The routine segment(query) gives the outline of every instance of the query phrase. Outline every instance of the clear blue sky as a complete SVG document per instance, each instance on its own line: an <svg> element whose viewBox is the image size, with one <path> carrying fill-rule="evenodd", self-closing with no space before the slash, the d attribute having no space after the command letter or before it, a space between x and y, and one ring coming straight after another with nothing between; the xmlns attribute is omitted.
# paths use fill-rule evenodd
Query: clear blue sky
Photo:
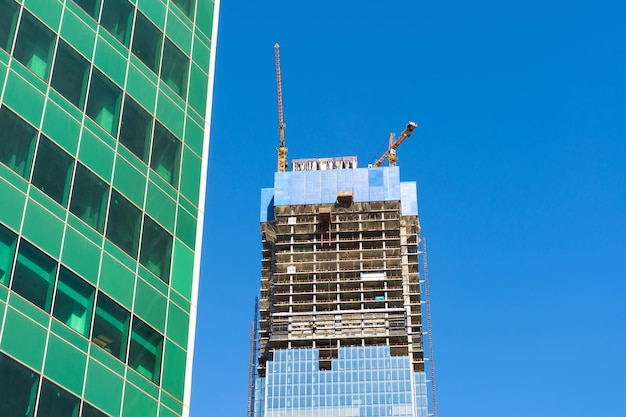
<svg viewBox="0 0 626 417"><path fill-rule="evenodd" d="M483 417L626 416L626 349L626 3L616 0L576 1L411 1L367 2L350 0L310 2L223 0L221 6L209 167L208 199L192 397L192 417L246 416L249 332L260 276L259 189L272 186L278 141L273 44L281 43L286 134L289 158L358 155L361 167L376 159L390 132L399 133L410 119L420 126L397 151L403 180L417 181L422 234L427 237L439 415L444 416Z"/></svg>

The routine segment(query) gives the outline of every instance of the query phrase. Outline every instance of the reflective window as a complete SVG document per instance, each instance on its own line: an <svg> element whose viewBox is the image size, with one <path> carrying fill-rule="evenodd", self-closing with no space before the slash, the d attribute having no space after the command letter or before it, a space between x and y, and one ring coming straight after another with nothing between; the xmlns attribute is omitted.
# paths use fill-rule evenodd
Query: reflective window
<svg viewBox="0 0 626 417"><path fill-rule="evenodd" d="M181 144L179 140L157 121L155 128L152 152L151 167L154 170L169 183L176 187L178 182L178 173L180 161L180 156Z"/></svg>
<svg viewBox="0 0 626 417"><path fill-rule="evenodd" d="M19 294L46 312L50 312L52 293L56 269L56 262L30 244L23 240L20 242L12 285L12 290Z"/></svg>
<svg viewBox="0 0 626 417"><path fill-rule="evenodd" d="M140 210L114 190L112 194L107 225L106 237L133 258L137 257L141 215Z"/></svg>
<svg viewBox="0 0 626 417"><path fill-rule="evenodd" d="M32 161L35 142L37 131L14 113L4 106L0 107L0 138L0 161L5 164L14 171L23 177L28 177Z"/></svg>
<svg viewBox="0 0 626 417"><path fill-rule="evenodd" d="M78 5L93 18L97 19L99 10L99 0L72 0Z"/></svg>
<svg viewBox="0 0 626 417"><path fill-rule="evenodd" d="M92 406L87 403L83 403L83 406L82 417L106 417L108 416L104 413L98 410Z"/></svg>
<svg viewBox="0 0 626 417"><path fill-rule="evenodd" d="M149 270L159 277L165 282L169 283L169 273L171 258L172 236L150 218L146 216L144 222L141 253L140 258L140 262Z"/></svg>
<svg viewBox="0 0 626 417"><path fill-rule="evenodd" d="M104 230L104 224L107 200L109 187L106 183L82 165L78 164L76 171L70 207L71 212L95 229L102 233Z"/></svg>
<svg viewBox="0 0 626 417"><path fill-rule="evenodd" d="M0 0L0 47L6 51L10 51L19 7L17 3L13 0Z"/></svg>
<svg viewBox="0 0 626 417"><path fill-rule="evenodd" d="M149 145L152 128L152 116L147 112L128 96L126 96L125 100L120 133L119 138L120 142L125 146L139 158L147 163L148 161Z"/></svg>
<svg viewBox="0 0 626 417"><path fill-rule="evenodd" d="M183 10L186 15L192 19L193 19L195 0L172 0L173 3L176 4L179 8Z"/></svg>
<svg viewBox="0 0 626 417"><path fill-rule="evenodd" d="M109 80L99 71L94 69L89 92L86 114L110 134L116 136L120 108L121 94L121 90L114 83Z"/></svg>
<svg viewBox="0 0 626 417"><path fill-rule="evenodd" d="M130 27L132 20L132 7L127 0L106 0L103 7L100 24L122 43L127 46L129 45L130 35Z"/></svg>
<svg viewBox="0 0 626 417"><path fill-rule="evenodd" d="M34 171L32 179L32 183L50 197L61 205L66 206L69 194L69 188L73 164L74 159L60 148L42 135L38 148Z"/></svg>
<svg viewBox="0 0 626 417"><path fill-rule="evenodd" d="M92 335L92 342L120 360L125 361L128 336L130 313L102 293L98 293L96 312Z"/></svg>
<svg viewBox="0 0 626 417"><path fill-rule="evenodd" d="M40 417L74 417L78 416L80 404L80 399L60 387L45 379L43 379L39 401L37 416Z"/></svg>
<svg viewBox="0 0 626 417"><path fill-rule="evenodd" d="M65 42L60 40L57 50L51 83L52 87L54 88L73 104L77 107L81 109L83 108L89 65L87 61L75 51Z"/></svg>
<svg viewBox="0 0 626 417"><path fill-rule="evenodd" d="M53 47L54 34L46 27L28 12L24 11L22 17L16 43L13 54L16 59L44 80L47 80L52 47Z"/></svg>
<svg viewBox="0 0 626 417"><path fill-rule="evenodd" d="M0 283L8 287L10 274L14 256L17 237L13 232L1 225L0 226Z"/></svg>
<svg viewBox="0 0 626 417"><path fill-rule="evenodd" d="M133 325L128 365L146 378L157 384L159 384L161 359L163 342L163 336L135 317L133 321Z"/></svg>
<svg viewBox="0 0 626 417"><path fill-rule="evenodd" d="M2 399L0 402L0 416L23 416L28 417L33 416L37 392L39 377L36 373L18 363L4 354L0 352L0 391L2 394Z"/></svg>
<svg viewBox="0 0 626 417"><path fill-rule="evenodd" d="M187 79L188 74L189 60L182 51L179 50L170 40L166 38L163 51L163 56L161 72L161 79L168 85L178 94L182 97L184 97L186 93Z"/></svg>
<svg viewBox="0 0 626 417"><path fill-rule="evenodd" d="M132 52L149 68L156 73L158 70L162 40L162 33L144 16L140 13L137 13L132 48Z"/></svg>
<svg viewBox="0 0 626 417"><path fill-rule="evenodd" d="M73 329L84 336L88 336L95 292L94 288L89 284L65 268L61 267L58 280L53 312L53 316Z"/></svg>

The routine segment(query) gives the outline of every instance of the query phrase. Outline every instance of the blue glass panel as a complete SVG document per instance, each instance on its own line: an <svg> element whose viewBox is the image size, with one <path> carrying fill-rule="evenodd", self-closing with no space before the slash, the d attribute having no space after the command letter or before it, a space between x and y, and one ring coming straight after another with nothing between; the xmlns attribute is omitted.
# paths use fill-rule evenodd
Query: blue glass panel
<svg viewBox="0 0 626 417"><path fill-rule="evenodd" d="M368 171L367 169L357 169L353 171L353 197L355 202L364 202L369 201Z"/></svg>
<svg viewBox="0 0 626 417"><path fill-rule="evenodd" d="M289 191L290 201L290 205L296 205L305 204L306 200L306 171L296 171L290 173L291 178Z"/></svg>
<svg viewBox="0 0 626 417"><path fill-rule="evenodd" d="M270 188L265 188L261 190L261 193L260 221L265 222L274 220L274 189Z"/></svg>
<svg viewBox="0 0 626 417"><path fill-rule="evenodd" d="M326 171L320 171L322 176L321 183L322 181L321 188L322 186L321 195L321 203L326 204L330 204L335 202L338 189L337 188L338 173L347 170L330 170Z"/></svg>
<svg viewBox="0 0 626 417"><path fill-rule="evenodd" d="M321 203L322 186L321 179L321 171L305 171L306 184L305 187L305 202L308 204L317 204Z"/></svg>
<svg viewBox="0 0 626 417"><path fill-rule="evenodd" d="M403 216L412 215L418 215L417 198L417 191L415 182L401 182L401 210Z"/></svg>
<svg viewBox="0 0 626 417"><path fill-rule="evenodd" d="M400 187L400 175L398 167L389 167L386 171L387 176L386 189L386 200L388 201L401 200Z"/></svg>
<svg viewBox="0 0 626 417"><path fill-rule="evenodd" d="M281 173L275 173L274 182L274 202L275 206L279 206L290 205L290 187L291 173L287 172Z"/></svg>

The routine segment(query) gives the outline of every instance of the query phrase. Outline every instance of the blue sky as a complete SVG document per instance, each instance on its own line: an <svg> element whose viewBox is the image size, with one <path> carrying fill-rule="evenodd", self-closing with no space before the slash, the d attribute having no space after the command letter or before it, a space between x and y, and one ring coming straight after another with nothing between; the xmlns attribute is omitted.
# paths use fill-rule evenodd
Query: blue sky
<svg viewBox="0 0 626 417"><path fill-rule="evenodd" d="M207 194L207 205L192 395L192 417L243 416L246 411L250 324L260 276L259 189L272 186L278 141L273 44L281 43L286 137L289 158L357 155L362 167L378 158L391 132L400 133L410 119L420 124L417 130L397 151L403 181L417 181L422 235L427 238L439 415L468 417L625 416L626 332L626 125L626 3L615 0L593 1L409 1L375 2L322 0L314 2L231 0L221 4Z"/></svg>

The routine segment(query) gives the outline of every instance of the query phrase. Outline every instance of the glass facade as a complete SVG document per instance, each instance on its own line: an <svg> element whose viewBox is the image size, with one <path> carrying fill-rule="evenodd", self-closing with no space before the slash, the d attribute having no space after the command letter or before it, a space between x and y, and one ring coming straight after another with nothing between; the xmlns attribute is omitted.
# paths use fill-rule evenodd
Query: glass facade
<svg viewBox="0 0 626 417"><path fill-rule="evenodd" d="M319 370L319 349L288 349L275 351L273 360L268 362L266 377L257 377L255 399L255 417L375 417L384 416L407 417L428 417L426 377L425 372L413 372L409 356L391 356L389 346L340 347L338 358L333 360L331 370Z"/></svg>
<svg viewBox="0 0 626 417"><path fill-rule="evenodd" d="M0 0L0 392L0 416L60 417L147 416L187 416L189 412L193 326L195 322L208 151L208 122L210 118L219 0Z"/></svg>

